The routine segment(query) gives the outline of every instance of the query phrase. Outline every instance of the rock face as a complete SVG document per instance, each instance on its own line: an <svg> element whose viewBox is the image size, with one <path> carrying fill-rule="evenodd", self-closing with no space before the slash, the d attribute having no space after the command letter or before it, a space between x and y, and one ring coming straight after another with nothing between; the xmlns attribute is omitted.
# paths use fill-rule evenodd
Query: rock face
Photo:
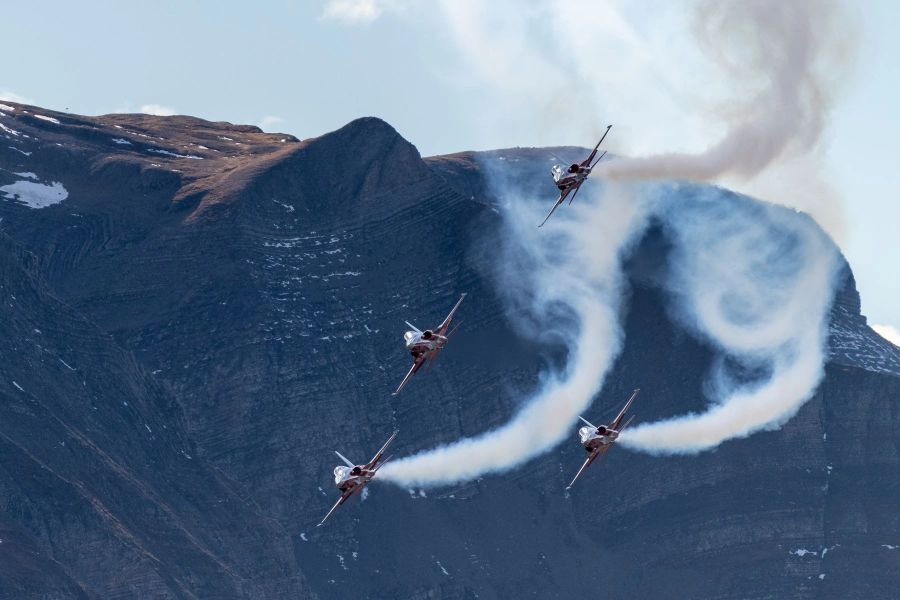
<svg viewBox="0 0 900 600"><path fill-rule="evenodd" d="M426 492L373 484L369 500L348 502L325 528L314 528L337 496L330 479L334 448L357 461L367 460L393 428L401 429L395 451L401 455L504 423L536 380L548 354L514 332L487 273L493 257L490 234L500 223L482 166L504 158L506 173L545 185L548 155L578 154L579 149L523 149L422 159L414 147L381 120L366 118L310 141L186 117L119 115L80 117L9 103L0 109L0 284L3 361L0 365L0 598L569 598L595 592L611 597L760 598L890 598L900 584L900 351L867 328L849 269L832 311L831 361L817 395L780 431L760 433L695 457L657 458L616 450L567 497L562 490L582 457L573 441L509 474ZM626 345L594 410L617 404L637 383L642 387L640 418L649 420L698 408L711 352L671 321L646 266L666 262L665 233L651 227L629 261L632 290L626 320ZM404 318L422 326L438 323L461 290L471 292L459 314L465 324L437 368L390 397L409 364L400 342Z"/></svg>

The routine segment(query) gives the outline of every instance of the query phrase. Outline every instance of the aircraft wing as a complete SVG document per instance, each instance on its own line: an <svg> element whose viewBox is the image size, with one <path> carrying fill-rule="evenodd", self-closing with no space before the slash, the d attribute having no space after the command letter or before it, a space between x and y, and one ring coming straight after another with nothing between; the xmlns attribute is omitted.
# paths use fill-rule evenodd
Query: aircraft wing
<svg viewBox="0 0 900 600"><path fill-rule="evenodd" d="M581 166L590 166L599 148L612 126L613 125L609 125L598 143L588 157L581 164Z"/></svg>
<svg viewBox="0 0 900 600"><path fill-rule="evenodd" d="M592 163L593 159L597 152L600 144L600 141L585 160L581 162L581 166L588 166ZM601 141L602 143L602 138Z"/></svg>
<svg viewBox="0 0 900 600"><path fill-rule="evenodd" d="M548 214L542 222L538 227L542 227L547 221L556 209L564 200L568 195L572 188L568 187L561 192L559 197L554 205Z"/></svg>
<svg viewBox="0 0 900 600"><path fill-rule="evenodd" d="M637 388L633 392L629 399L619 413L614 421L610 425L610 429L618 430L622 420L633 401L638 394L641 389Z"/></svg>
<svg viewBox="0 0 900 600"><path fill-rule="evenodd" d="M392 395L397 395L406 385L411 378L426 361L426 356L422 355L415 360L407 375L406 375L397 389Z"/></svg>
<svg viewBox="0 0 900 600"><path fill-rule="evenodd" d="M353 490L349 490L351 491L344 492L341 496L329 511L323 519L317 526L322 526L329 519L336 509L340 506L353 494Z"/></svg>
<svg viewBox="0 0 900 600"><path fill-rule="evenodd" d="M606 455L606 451L612 446L608 445L601 446L587 458L571 482L567 487L569 490L579 478L584 471L597 459Z"/></svg>
<svg viewBox="0 0 900 600"><path fill-rule="evenodd" d="M444 336L449 328L449 326L457 310L468 293L462 293L458 301L442 323L437 327L435 332L437 335Z"/></svg>
<svg viewBox="0 0 900 600"><path fill-rule="evenodd" d="M388 447L396 437L399 432L398 430L395 430L390 437L383 446L370 461L365 467L367 471L373 469L377 464L382 457L384 453Z"/></svg>
<svg viewBox="0 0 900 600"><path fill-rule="evenodd" d="M383 460L372 469L372 473L374 474L376 472L388 462L392 457L393 456L388 456L384 458L383 459Z"/></svg>

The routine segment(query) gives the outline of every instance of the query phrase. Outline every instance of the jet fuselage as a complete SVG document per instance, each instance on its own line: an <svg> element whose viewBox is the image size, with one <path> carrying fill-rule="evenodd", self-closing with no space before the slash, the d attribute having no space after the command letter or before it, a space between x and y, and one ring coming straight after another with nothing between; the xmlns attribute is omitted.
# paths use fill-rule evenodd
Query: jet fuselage
<svg viewBox="0 0 900 600"><path fill-rule="evenodd" d="M337 488L342 492L364 485L371 479L374 472L367 471L361 466L357 466L352 468L342 465L337 465L334 470L334 478Z"/></svg>
<svg viewBox="0 0 900 600"><path fill-rule="evenodd" d="M619 432L615 430L607 428L603 426L595 428L587 426L579 428L579 436L584 449L590 452L602 445L609 445L614 443L618 436Z"/></svg>
<svg viewBox="0 0 900 600"><path fill-rule="evenodd" d="M554 177L557 188L563 190L569 187L579 184L585 180L592 170L588 167L581 167L577 165L572 165L578 169L572 172L571 167L562 174L558 179Z"/></svg>
<svg viewBox="0 0 900 600"><path fill-rule="evenodd" d="M404 335L405 348L414 356L442 348L447 339L446 337L437 335L427 329L426 332L406 331Z"/></svg>

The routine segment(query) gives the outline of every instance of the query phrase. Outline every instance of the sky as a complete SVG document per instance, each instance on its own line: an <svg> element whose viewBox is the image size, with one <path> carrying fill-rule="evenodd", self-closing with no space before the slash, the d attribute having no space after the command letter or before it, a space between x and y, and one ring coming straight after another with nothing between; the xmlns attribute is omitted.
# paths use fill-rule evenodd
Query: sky
<svg viewBox="0 0 900 600"><path fill-rule="evenodd" d="M492 0L317 0L252 3L232 1L162 0L151 4L102 0L85 3L37 0L3 4L4 40L9 53L0 72L0 97L84 115L124 112L183 114L252 125L307 138L338 128L355 118L370 115L385 119L425 155L514 146L570 145L591 146L607 123L616 124L607 142L612 153L635 155L673 151L698 151L713 144L722 132L721 112L728 98L746 90L714 65L694 34L690 18L699 0L661 3L648 0ZM856 275L865 314L900 345L900 205L896 142L900 137L900 79L892 59L900 55L900 2L871 0L847 5L845 27L833 32L835 64L825 64L825 72L834 74L832 109L813 159L818 185L809 185L809 165L768 177L776 183L750 187L770 199L808 209L838 241ZM839 210L816 214L826 202L820 195Z"/></svg>

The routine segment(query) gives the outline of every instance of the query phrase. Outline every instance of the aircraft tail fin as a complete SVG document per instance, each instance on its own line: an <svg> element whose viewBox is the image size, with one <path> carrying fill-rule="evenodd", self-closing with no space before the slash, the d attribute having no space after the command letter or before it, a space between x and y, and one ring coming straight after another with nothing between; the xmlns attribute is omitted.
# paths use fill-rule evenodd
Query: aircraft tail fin
<svg viewBox="0 0 900 600"><path fill-rule="evenodd" d="M355 467L356 465L339 452L335 450L335 453L345 464L351 468Z"/></svg>
<svg viewBox="0 0 900 600"><path fill-rule="evenodd" d="M580 416L579 415L579 419L592 428L596 429L596 426L595 426L584 418Z"/></svg>

